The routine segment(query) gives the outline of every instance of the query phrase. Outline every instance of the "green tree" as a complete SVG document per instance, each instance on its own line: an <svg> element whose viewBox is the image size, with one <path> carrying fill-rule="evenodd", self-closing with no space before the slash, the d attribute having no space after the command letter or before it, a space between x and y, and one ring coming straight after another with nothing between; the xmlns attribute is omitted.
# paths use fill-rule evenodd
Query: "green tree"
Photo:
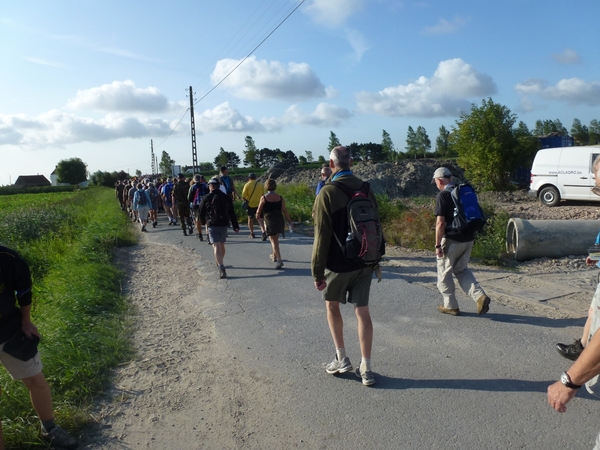
<svg viewBox="0 0 600 450"><path fill-rule="evenodd" d="M312 163L314 160L313 156L312 151L305 151L306 156L305 158L307 162Z"/></svg>
<svg viewBox="0 0 600 450"><path fill-rule="evenodd" d="M452 151L450 141L450 132L442 125L439 129L439 133L436 139L436 144L435 151L437 155L443 158L447 158L447 157L451 156Z"/></svg>
<svg viewBox="0 0 600 450"><path fill-rule="evenodd" d="M550 135L563 136L568 136L568 132L559 119L553 120L537 120L533 131L533 135L537 137L545 137Z"/></svg>
<svg viewBox="0 0 600 450"><path fill-rule="evenodd" d="M521 147L513 129L517 116L504 106L496 103L490 98L483 100L480 108L473 104L470 113L463 113L457 121L453 135L455 148L458 153L458 164L464 168L472 182L484 189L491 190L504 190L509 187L510 173L515 168Z"/></svg>
<svg viewBox="0 0 600 450"><path fill-rule="evenodd" d="M140 178L142 175L142 171L138 169L137 168L135 172L137 177Z"/></svg>
<svg viewBox="0 0 600 450"><path fill-rule="evenodd" d="M234 152L227 152L220 146L220 151L218 155L214 158L214 163L220 170L220 167L225 166L229 169L233 169L238 168L241 162L240 157Z"/></svg>
<svg viewBox="0 0 600 450"><path fill-rule="evenodd" d="M518 142L519 146L514 164L514 168L519 167L530 169L533 163L533 160L539 148L539 139L531 132L523 121L520 121L517 127L514 131L514 135Z"/></svg>
<svg viewBox="0 0 600 450"><path fill-rule="evenodd" d="M306 157L302 155L298 157L298 160L300 165L304 165L308 162Z"/></svg>
<svg viewBox="0 0 600 450"><path fill-rule="evenodd" d="M573 123L571 129L571 135L574 139L577 145L587 145L590 139L589 132L587 126L581 124L581 122L578 118L574 118Z"/></svg>
<svg viewBox="0 0 600 450"><path fill-rule="evenodd" d="M590 144L598 144L600 141L600 123L597 119L593 119L590 121L589 132L589 140Z"/></svg>
<svg viewBox="0 0 600 450"><path fill-rule="evenodd" d="M406 142L405 150L407 155L416 157L418 150L418 143L416 134L412 126L408 126Z"/></svg>
<svg viewBox="0 0 600 450"><path fill-rule="evenodd" d="M326 162L325 157L323 155L319 155L318 160L318 162L322 164Z"/></svg>
<svg viewBox="0 0 600 450"><path fill-rule="evenodd" d="M424 159L431 150L431 141L424 127L418 126L417 130L415 134L417 146L417 153L421 154L422 152Z"/></svg>
<svg viewBox="0 0 600 450"><path fill-rule="evenodd" d="M397 161L398 157L396 150L390 135L384 128L382 131L382 140L381 144L384 158L389 161Z"/></svg>
<svg viewBox="0 0 600 450"><path fill-rule="evenodd" d="M164 176L170 176L172 173L172 167L174 163L175 165L175 160L171 159L170 155L165 151L163 150L161 155L161 159L159 163L159 169L160 173Z"/></svg>
<svg viewBox="0 0 600 450"><path fill-rule="evenodd" d="M244 165L249 167L256 168L260 167L257 160L257 149L254 142L253 138L250 136L245 136L245 150L243 151L244 155Z"/></svg>
<svg viewBox="0 0 600 450"><path fill-rule="evenodd" d="M215 167L213 163L211 162L203 162L199 163L199 169L202 174L202 172L206 173L215 171Z"/></svg>
<svg viewBox="0 0 600 450"><path fill-rule="evenodd" d="M332 149L336 147L341 145L339 140L336 135L333 131L330 131L330 134L328 148L328 153L330 153Z"/></svg>
<svg viewBox="0 0 600 450"><path fill-rule="evenodd" d="M116 171L111 173L102 171L97 171L90 175L90 184L92 185L110 187L114 187L118 179L118 175Z"/></svg>
<svg viewBox="0 0 600 450"><path fill-rule="evenodd" d="M59 162L56 168L57 180L59 183L78 184L87 180L87 165L79 158L70 158Z"/></svg>

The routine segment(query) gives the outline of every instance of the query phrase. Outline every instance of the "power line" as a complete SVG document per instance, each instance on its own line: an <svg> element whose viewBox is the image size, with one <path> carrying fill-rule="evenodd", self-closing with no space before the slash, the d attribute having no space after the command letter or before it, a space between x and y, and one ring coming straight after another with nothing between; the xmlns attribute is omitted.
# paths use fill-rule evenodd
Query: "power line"
<svg viewBox="0 0 600 450"><path fill-rule="evenodd" d="M305 2L305 0L301 0L301 1L281 22L262 40L253 48L247 56L246 56L212 88L205 94L197 100L193 103L196 104L208 96L212 92L230 76L233 72L255 52L275 31Z"/></svg>

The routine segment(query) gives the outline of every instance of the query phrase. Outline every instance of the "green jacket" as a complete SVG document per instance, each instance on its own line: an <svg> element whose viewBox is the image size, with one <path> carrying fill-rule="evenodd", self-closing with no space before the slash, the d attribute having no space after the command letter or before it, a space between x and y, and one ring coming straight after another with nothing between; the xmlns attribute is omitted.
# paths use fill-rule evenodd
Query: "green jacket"
<svg viewBox="0 0 600 450"><path fill-rule="evenodd" d="M314 220L314 238L311 267L314 280L319 282L325 278L324 273L326 268L334 272L341 273L350 272L358 269L354 264L346 259L334 235L335 234L343 245L348 234L348 228L347 205L350 199L343 190L331 184L327 184L320 190L316 200ZM362 187L363 181L353 175L344 175L335 179L357 192ZM376 206L377 204L374 193L371 189L368 194Z"/></svg>

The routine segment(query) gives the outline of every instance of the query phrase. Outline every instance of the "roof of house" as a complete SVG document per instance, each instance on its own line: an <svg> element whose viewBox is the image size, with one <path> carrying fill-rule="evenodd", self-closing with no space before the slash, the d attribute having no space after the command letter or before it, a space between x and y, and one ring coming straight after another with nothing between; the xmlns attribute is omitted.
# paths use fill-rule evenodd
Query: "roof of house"
<svg viewBox="0 0 600 450"><path fill-rule="evenodd" d="M14 184L16 186L50 186L51 184L49 180L43 175L20 175Z"/></svg>

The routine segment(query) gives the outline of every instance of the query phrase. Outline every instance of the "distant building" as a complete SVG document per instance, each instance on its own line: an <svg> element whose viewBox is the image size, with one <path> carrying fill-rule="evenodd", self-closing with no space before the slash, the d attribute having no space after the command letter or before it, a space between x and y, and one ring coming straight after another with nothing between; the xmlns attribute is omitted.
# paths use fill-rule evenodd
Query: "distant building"
<svg viewBox="0 0 600 450"><path fill-rule="evenodd" d="M51 186L51 182L43 175L19 175L13 186L20 187L28 187L47 186Z"/></svg>

